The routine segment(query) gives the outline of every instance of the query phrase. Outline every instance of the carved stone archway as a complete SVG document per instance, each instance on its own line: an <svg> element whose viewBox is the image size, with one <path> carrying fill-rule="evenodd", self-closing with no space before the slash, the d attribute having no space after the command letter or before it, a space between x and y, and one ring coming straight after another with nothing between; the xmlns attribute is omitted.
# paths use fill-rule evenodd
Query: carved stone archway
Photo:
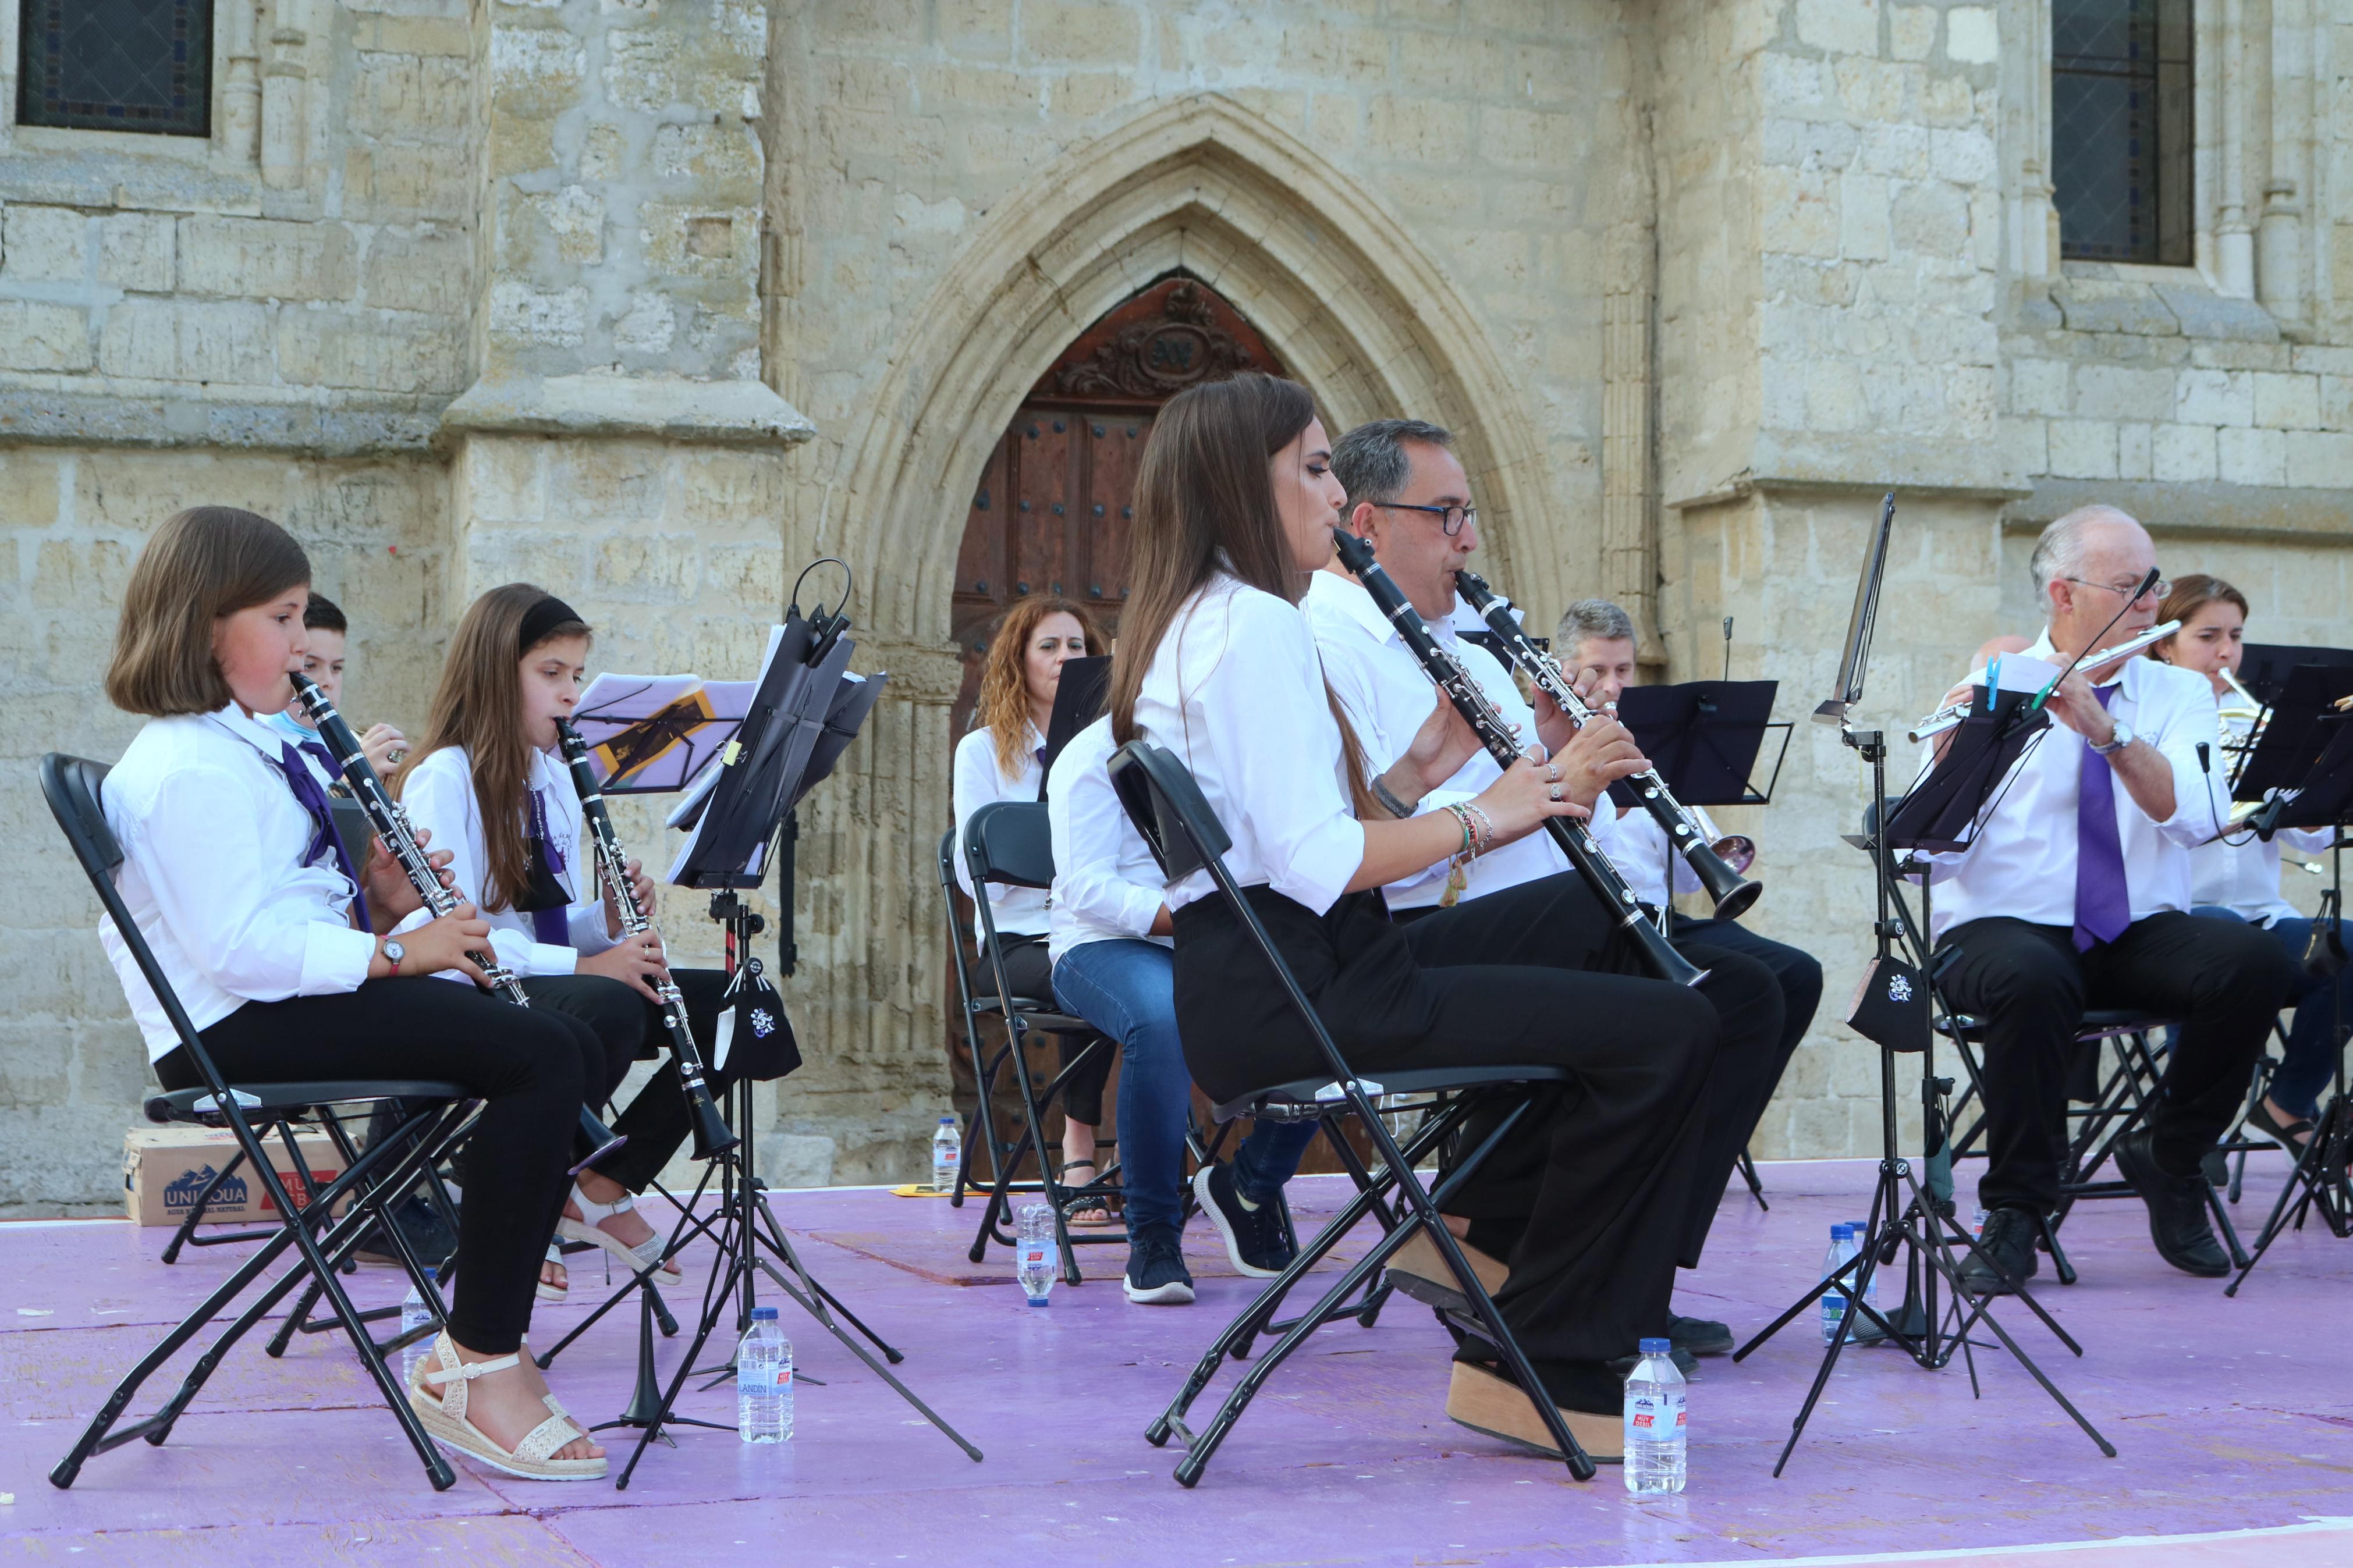
<svg viewBox="0 0 2353 1568"><path fill-rule="evenodd" d="M1518 547L1524 520L1539 517L1550 489L1525 395L1466 303L1386 204L1287 132L1218 94L1199 94L1168 101L1060 160L992 210L977 237L919 308L828 474L825 537L857 570L864 635L893 675L892 693L807 815L800 889L804 972L797 1008L836 1060L801 1074L805 1092L785 1105L785 1128L849 1142L905 1140L904 1168L917 1167L923 1112L944 1100L936 978L946 958L935 852L948 822L949 712L962 676L949 632L957 548L976 487L1015 411L1079 334L1152 280L1181 269L1241 306L1288 372L1312 390L1335 432L1368 417L1407 414L1448 424L1478 493L1495 574L1530 603L1562 603L1567 584L1557 551Z"/></svg>

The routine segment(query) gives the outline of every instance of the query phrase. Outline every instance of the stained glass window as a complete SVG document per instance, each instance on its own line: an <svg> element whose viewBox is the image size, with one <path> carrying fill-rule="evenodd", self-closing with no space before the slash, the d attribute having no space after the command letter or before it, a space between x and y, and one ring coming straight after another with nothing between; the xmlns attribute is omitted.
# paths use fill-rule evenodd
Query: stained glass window
<svg viewBox="0 0 2353 1568"><path fill-rule="evenodd" d="M30 125L197 136L209 135L213 0L20 0L20 45L17 120Z"/></svg>
<svg viewBox="0 0 2353 1568"><path fill-rule="evenodd" d="M2195 223L2192 203L2193 47L2191 0L2052 0L2052 178L2060 216L2063 256L2074 258L2177 265L2192 263Z"/></svg>

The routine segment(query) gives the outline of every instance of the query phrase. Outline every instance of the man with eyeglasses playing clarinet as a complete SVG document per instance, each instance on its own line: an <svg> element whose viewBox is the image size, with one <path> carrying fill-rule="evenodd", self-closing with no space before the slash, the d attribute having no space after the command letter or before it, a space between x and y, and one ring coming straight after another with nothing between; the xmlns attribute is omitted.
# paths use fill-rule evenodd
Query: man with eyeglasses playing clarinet
<svg viewBox="0 0 2353 1568"><path fill-rule="evenodd" d="M1333 446L1333 472L1349 496L1345 527L1372 544L1382 569L1529 745L1542 745L1562 796L1591 809L1609 784L1649 765L1613 719L1578 730L1546 700L1532 710L1501 664L1451 626L1457 601L1455 577L1480 543L1468 480L1447 430L1420 421L1385 419L1357 426ZM1711 945L1679 948L1707 977L1695 987L1718 1014L1717 1052L1704 1079L1693 1087L1705 1109L1690 1201L1674 1249L1680 1267L1694 1269L1727 1180L1779 1078L1782 996L1767 967L1747 956ZM1445 862L1382 889L1392 919L1478 930L1482 897L1546 879L1558 888L1551 915L1521 962L1600 973L1639 973L1636 956L1617 922L1549 838L1534 835L1491 853ZM1404 752L1431 707L1432 683L1368 594L1337 562L1314 575L1303 605L1329 682L1369 760L1383 767ZM1477 1213L1462 1210L1464 1245L1473 1265L1501 1283L1505 1259L1523 1240L1541 1161L1526 1140L1490 1156ZM1400 818L1432 810L1485 787L1501 769L1482 751L1440 788L1416 802L1383 801ZM1675 1312L1667 1325L1678 1361L1729 1352L1735 1341L1728 1324ZM1427 1244L1408 1244L1389 1269L1409 1293L1439 1304L1453 1294ZM1607 832L1605 805L1591 824Z"/></svg>
<svg viewBox="0 0 2353 1568"><path fill-rule="evenodd" d="M2155 1248L2173 1267L2203 1278L2226 1275L2231 1262L2208 1225L2202 1161L2242 1102L2266 1033L2293 980L2287 953L2259 930L2192 918L2191 847L2215 836L2218 795L2198 746L2217 735L2216 700L2204 678L2142 657L2099 658L2153 626L2165 592L2148 532L2122 510L2094 504L2061 516L2040 535L2030 565L2048 626L2023 656L2061 668L2091 650L2045 700L2052 721L1992 795L1968 847L1932 858L1933 925L1946 1002L1988 1021L1981 1073L1989 1163L1978 1192L1987 1215L1979 1248L1962 1267L1963 1285L1977 1294L2014 1294L2037 1269L2036 1245L2060 1200L2071 1063L2085 1008L2121 1008L2182 1024L2140 1124L2114 1145L2117 1167L2147 1204ZM1947 697L1963 701L1982 670ZM1950 735L1930 742L1924 773Z"/></svg>

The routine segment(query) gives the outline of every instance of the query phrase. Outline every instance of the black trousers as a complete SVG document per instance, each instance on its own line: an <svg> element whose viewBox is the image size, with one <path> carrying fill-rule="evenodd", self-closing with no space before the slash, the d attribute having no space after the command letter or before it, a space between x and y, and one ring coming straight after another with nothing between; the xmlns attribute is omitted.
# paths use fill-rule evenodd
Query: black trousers
<svg viewBox="0 0 2353 1568"><path fill-rule="evenodd" d="M1048 1010L1060 1010L1051 984L1051 965L1046 936L1007 936L1001 939L1008 981L1017 996L1041 1002ZM1067 1119L1093 1128L1104 1120L1103 1093L1116 1049L1103 1045L1064 1084L1061 1101ZM995 997L997 991L994 970L985 960L973 970L973 993L976 1000ZM1089 1037L1063 1036L1059 1038L1060 1063L1066 1071L1089 1043Z"/></svg>
<svg viewBox="0 0 2353 1568"><path fill-rule="evenodd" d="M593 1110L600 1110L625 1077L632 1062L647 1051L650 1005L624 982L597 974L576 974L528 977L520 982L534 1010L561 1012L589 1026L599 1042L602 1053L586 1087L584 1103Z"/></svg>
<svg viewBox="0 0 2353 1568"><path fill-rule="evenodd" d="M1531 1096L1529 1152L1539 1164L1532 1181L1519 1169L1476 1176L1451 1208L1474 1217L1497 1209L1525 1215L1498 1305L1532 1357L1556 1360L1603 1360L1631 1352L1639 1336L1666 1333L1673 1263L1690 1208L1705 1119L1702 1084L1716 1056L1717 1016L1704 996L1661 982L1510 960L1549 945L1546 923L1560 901L1556 879L1504 891L1402 929L1391 922L1377 891L1345 895L1321 916L1261 885L1245 893L1355 1072L1474 1065L1562 1066L1575 1077ZM1325 1060L1249 932L1221 897L1189 904L1176 913L1176 1003L1188 1068L1214 1100L1231 1100L1269 1085L1326 1072Z"/></svg>
<svg viewBox="0 0 2353 1568"><path fill-rule="evenodd" d="M1794 1041L1787 1027L1782 988L1768 965L1742 950L1678 938L1675 948L1707 974L1694 990L1713 1005L1718 1017L1717 1049L1698 1087L1705 1116L1688 1210L1679 1232L1677 1263L1696 1268L1727 1182L1776 1089ZM1548 889L1549 900L1536 910L1533 895L1512 889L1523 900L1516 910L1497 906L1493 894L1446 909L1419 911L1408 926L1409 941L1425 962L1529 963L1649 979L1633 942L1579 876L1566 873L1532 885ZM1482 1250L1504 1257L1529 1216L1542 1166L1541 1150L1529 1147L1524 1140L1494 1151L1484 1214L1454 1211L1474 1219L1474 1239ZM1489 1118L1474 1118L1469 1131L1473 1140L1490 1125ZM1535 918L1525 926L1514 925L1533 910Z"/></svg>
<svg viewBox="0 0 2353 1568"><path fill-rule="evenodd" d="M1969 921L1947 932L1937 951L1959 950L1939 982L1951 1005L1988 1019L1980 1077L1987 1120L1989 1167L1978 1192L1985 1208L2012 1205L2048 1213L2059 1203L2070 1064L2076 1053L2074 1036L2085 1008L2129 1008L2183 1022L2147 1116L2158 1166L2171 1174L2190 1175L2228 1124L2243 1097L2268 1030L2293 982L2293 961L2274 937L2256 928L2168 911L2135 921L2116 941L2077 953L2068 927L2037 925L2001 916Z"/></svg>
<svg viewBox="0 0 2353 1568"><path fill-rule="evenodd" d="M641 1193L652 1183L691 1131L691 1118L674 1056L663 1049L664 1063L640 1089L611 1125L629 1142L596 1168L634 1193ZM716 1020L730 977L722 970L672 968L670 976L685 1001L689 1025L704 1059L706 1083L715 1098L723 1097L737 1080L743 1056L733 1047L728 1069L712 1067ZM624 987L628 1000L635 1006L649 1056L670 1044L658 1005Z"/></svg>
<svg viewBox="0 0 2353 1568"><path fill-rule="evenodd" d="M1806 1036L1820 999L1824 978L1820 962L1806 951L1758 934L1736 921L1692 918L1677 913L1671 916L1670 935L1678 948L1687 942L1752 957L1770 971L1783 998L1783 1031L1778 1044L1777 1079Z"/></svg>
<svg viewBox="0 0 2353 1568"><path fill-rule="evenodd" d="M471 1136L466 1201L461 1206L450 1333L470 1350L493 1354L514 1352L529 1324L541 1261L570 1184L566 1171L588 1083L604 1067L604 1046L588 1024L554 1008L522 1008L448 979L425 976L369 981L357 992L248 1004L201 1033L206 1047L227 1079L259 1082L322 1079L418 1079L454 1082L486 1103ZM184 1050L175 1049L155 1064L165 1089L190 1089L202 1081Z"/></svg>

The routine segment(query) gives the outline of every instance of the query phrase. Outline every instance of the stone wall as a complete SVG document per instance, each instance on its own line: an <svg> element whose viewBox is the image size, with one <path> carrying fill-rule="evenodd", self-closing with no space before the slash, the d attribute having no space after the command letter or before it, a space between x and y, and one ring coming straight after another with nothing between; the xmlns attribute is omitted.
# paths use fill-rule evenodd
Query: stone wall
<svg viewBox="0 0 2353 1568"><path fill-rule="evenodd" d="M805 816L794 1007L811 1064L762 1108L772 1168L802 1182L903 1176L945 1091L934 845L946 820L949 576L972 483L1022 394L1074 335L1149 279L1181 265L1212 280L1314 389L1333 424L1407 412L1455 425L1480 496L1490 574L1542 619L1599 588L1643 615L1646 658L1671 679L1715 673L1720 617L1737 617L1734 674L1780 679L1783 715L1801 719L1826 689L1878 494L1898 490L1900 536L1863 720L1894 728L1933 703L1984 636L2033 627L2021 563L2034 528L2083 499L2116 500L2152 523L2168 570L2221 569L2255 596L2258 637L2342 644L2353 456L2353 236L2339 219L2353 147L2353 30L2316 0L2200 10L2199 267L2094 268L2058 258L2048 170L2047 0L221 0L214 137L201 141L15 126L16 7L0 16L0 508L18 570L5 581L5 821L25 872L0 950L16 1003L0 1025L0 1213L102 1201L140 1070L73 872L33 794L29 759L56 744L107 756L131 731L97 694L118 585L147 529L197 498L258 506L297 530L356 624L353 710L414 725L467 596L515 575L545 581L596 621L601 668L744 673L803 562L837 552L856 569L863 666L891 671L890 699ZM1831 732L1801 723L1761 837L1759 928L1821 952L1836 1014L1867 947L1861 860L1841 842L1868 776ZM1828 1023L1800 1054L1758 1151L1845 1154L1876 1144L1872 1055ZM652 859L674 845L635 808L622 829ZM704 928L672 901L681 952L708 958Z"/></svg>

